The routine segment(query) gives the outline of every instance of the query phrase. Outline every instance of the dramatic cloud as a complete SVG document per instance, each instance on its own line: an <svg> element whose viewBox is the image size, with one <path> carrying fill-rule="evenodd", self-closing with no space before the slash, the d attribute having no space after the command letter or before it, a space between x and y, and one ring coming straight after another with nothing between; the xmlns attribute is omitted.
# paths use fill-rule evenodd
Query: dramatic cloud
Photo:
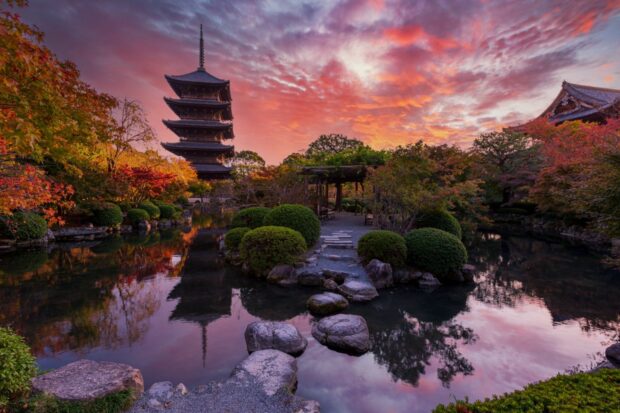
<svg viewBox="0 0 620 413"><path fill-rule="evenodd" d="M254 149L273 164L293 151L300 150L321 133L339 132L359 138L376 147L388 147L423 139L430 142L466 145L481 131L523 121L540 114L558 92L562 80L608 87L620 87L620 0L563 1L447 1L373 0L310 1L284 0L189 1L109 0L104 2L77 0L32 0L29 8L21 11L25 20L46 32L46 42L59 56L76 62L86 80L101 91L142 101L162 141L177 140L162 124L160 119L175 118L162 99L173 94L162 75L192 72L197 65L198 24L204 24L207 70L217 76L231 80L236 138L234 144L239 149Z"/></svg>

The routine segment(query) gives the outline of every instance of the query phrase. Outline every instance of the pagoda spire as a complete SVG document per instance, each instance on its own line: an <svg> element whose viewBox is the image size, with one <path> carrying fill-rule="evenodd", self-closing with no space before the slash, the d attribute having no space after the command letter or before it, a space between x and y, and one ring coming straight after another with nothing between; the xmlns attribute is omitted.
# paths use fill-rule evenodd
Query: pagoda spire
<svg viewBox="0 0 620 413"><path fill-rule="evenodd" d="M204 67L204 47L203 32L203 28L201 23L200 28L200 42L199 61L199 66L198 70L205 70Z"/></svg>

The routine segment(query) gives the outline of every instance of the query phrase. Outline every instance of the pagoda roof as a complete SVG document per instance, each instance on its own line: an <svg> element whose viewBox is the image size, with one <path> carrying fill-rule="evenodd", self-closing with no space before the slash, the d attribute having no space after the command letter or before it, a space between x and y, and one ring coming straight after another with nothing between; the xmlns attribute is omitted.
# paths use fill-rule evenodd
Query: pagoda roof
<svg viewBox="0 0 620 413"><path fill-rule="evenodd" d="M219 108L224 108L228 107L232 104L227 101L220 101L213 99L206 99L184 98L176 99L174 98L164 97L164 99L169 106L175 105L184 106L197 106Z"/></svg>
<svg viewBox="0 0 620 413"><path fill-rule="evenodd" d="M181 142L170 143L162 142L161 144L164 148L172 152L179 151L191 151L200 150L214 152L226 152L234 150L234 146L230 145L224 145L218 142L201 142L183 141Z"/></svg>
<svg viewBox="0 0 620 413"><path fill-rule="evenodd" d="M603 111L617 104L620 104L620 90L575 84L564 81L560 92L551 104L540 116L555 122L560 122L585 118Z"/></svg>
<svg viewBox="0 0 620 413"><path fill-rule="evenodd" d="M170 128L174 127L187 128L193 128L216 129L225 129L232 128L232 122L223 122L215 120L206 120L184 119L179 120L163 120L163 122L166 126Z"/></svg>
<svg viewBox="0 0 620 413"><path fill-rule="evenodd" d="M223 165L219 164L193 164L193 166L198 173L229 173L232 169L231 167L227 167Z"/></svg>
<svg viewBox="0 0 620 413"><path fill-rule="evenodd" d="M230 82L227 80L220 79L212 75L202 68L198 68L197 70L192 72L181 75L165 75L165 77L169 83L185 83L207 85L226 85Z"/></svg>

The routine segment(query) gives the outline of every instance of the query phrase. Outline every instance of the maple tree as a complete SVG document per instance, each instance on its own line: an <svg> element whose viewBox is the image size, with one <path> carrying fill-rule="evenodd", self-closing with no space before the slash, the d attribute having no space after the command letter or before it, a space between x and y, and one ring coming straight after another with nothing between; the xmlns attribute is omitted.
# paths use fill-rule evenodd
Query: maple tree
<svg viewBox="0 0 620 413"><path fill-rule="evenodd" d="M175 180L174 174L159 171L153 168L145 167L138 167L120 166L117 170L114 176L115 180L120 184L124 191L125 195L125 199L133 203L138 203L147 199L159 197L165 191L167 186Z"/></svg>

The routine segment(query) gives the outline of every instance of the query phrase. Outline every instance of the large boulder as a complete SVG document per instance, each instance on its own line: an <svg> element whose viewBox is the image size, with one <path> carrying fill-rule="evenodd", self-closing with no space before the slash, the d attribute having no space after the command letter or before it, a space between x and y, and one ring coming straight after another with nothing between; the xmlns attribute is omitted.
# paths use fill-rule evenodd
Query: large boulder
<svg viewBox="0 0 620 413"><path fill-rule="evenodd" d="M336 314L322 319L312 327L312 335L321 343L332 349L350 354L359 355L368 351L370 347L369 332L367 324L364 318L358 315L340 314Z"/></svg>
<svg viewBox="0 0 620 413"><path fill-rule="evenodd" d="M613 365L618 368L620 368L620 343L615 343L607 348L605 352L605 355L609 362Z"/></svg>
<svg viewBox="0 0 620 413"><path fill-rule="evenodd" d="M347 279L343 284L338 286L338 292L345 296L345 297L351 301L358 302L362 302L369 301L377 297L378 293L375 287L370 283L353 279Z"/></svg>
<svg viewBox="0 0 620 413"><path fill-rule="evenodd" d="M377 259L373 259L366 265L365 269L368 276L376 289L380 289L389 287L393 286L394 282L393 276L392 267L389 263L385 263Z"/></svg>
<svg viewBox="0 0 620 413"><path fill-rule="evenodd" d="M347 308L349 304L345 297L339 294L331 292L324 292L326 293L317 294L310 297L307 302L307 306L310 312L315 315L323 316L337 313Z"/></svg>
<svg viewBox="0 0 620 413"><path fill-rule="evenodd" d="M440 286L441 282L435 277L430 273L423 273L421 277L418 281L418 285L423 289L432 290Z"/></svg>
<svg viewBox="0 0 620 413"><path fill-rule="evenodd" d="M315 267L303 267L297 271L297 280L298 284L306 286L322 286L324 281L324 277L321 270Z"/></svg>
<svg viewBox="0 0 620 413"><path fill-rule="evenodd" d="M251 385L256 382L267 396L272 396L279 392L295 393L297 382L297 366L295 358L287 354L277 350L260 350L253 353L235 367L229 380L238 383Z"/></svg>
<svg viewBox="0 0 620 413"><path fill-rule="evenodd" d="M291 285L297 283L297 276L295 268L293 266L286 264L281 264L276 266L271 270L267 276L267 281L277 284L282 285Z"/></svg>
<svg viewBox="0 0 620 413"><path fill-rule="evenodd" d="M248 351L250 353L261 350L272 349L278 350L293 355L298 355L304 352L307 345L307 341L292 324L281 322L258 321L250 323L245 330L245 338Z"/></svg>
<svg viewBox="0 0 620 413"><path fill-rule="evenodd" d="M394 283L405 284L416 282L422 277L422 272L414 269L408 268L400 268L393 271Z"/></svg>
<svg viewBox="0 0 620 413"><path fill-rule="evenodd" d="M72 401L89 401L122 391L131 390L137 398L144 392L144 383L141 371L126 364L107 362L100 362L84 359L66 365L66 366L34 378L32 382L33 390L47 394L61 400Z"/></svg>

